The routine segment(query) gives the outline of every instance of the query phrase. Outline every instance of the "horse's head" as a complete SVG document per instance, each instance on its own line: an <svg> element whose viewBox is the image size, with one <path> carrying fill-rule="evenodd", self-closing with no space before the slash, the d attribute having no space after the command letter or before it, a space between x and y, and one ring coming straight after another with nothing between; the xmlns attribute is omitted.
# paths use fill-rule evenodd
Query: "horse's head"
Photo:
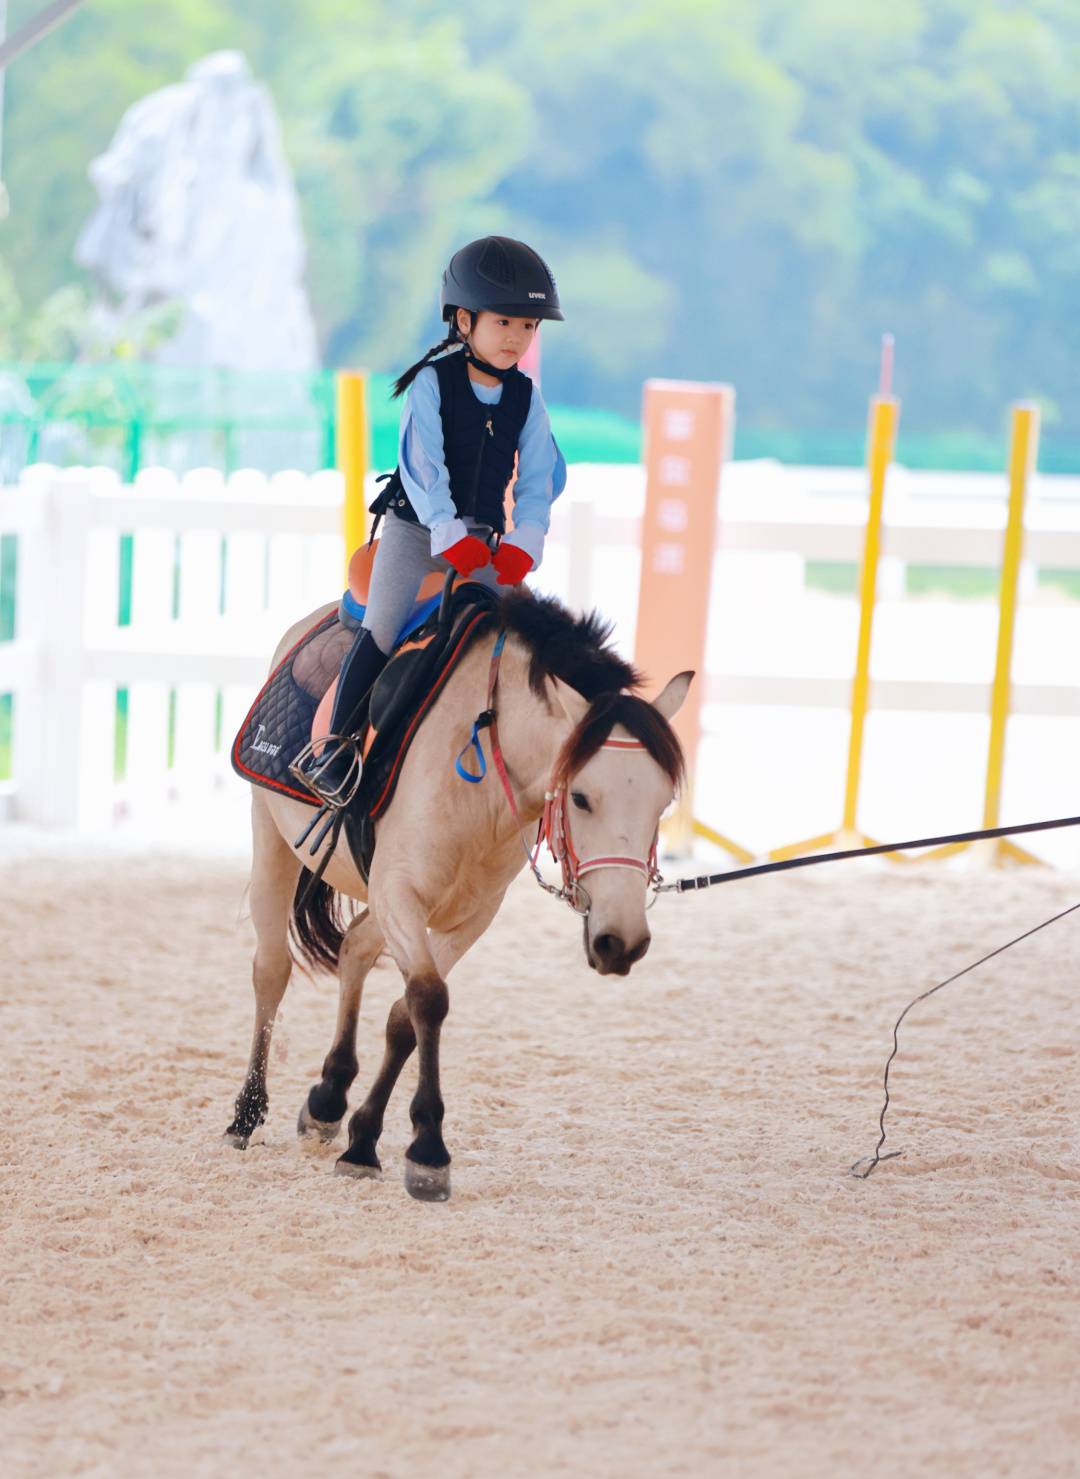
<svg viewBox="0 0 1080 1479"><path fill-rule="evenodd" d="M685 671L673 678L652 704L628 694L605 695L591 704L561 682L556 684L558 701L575 725L560 754L553 779L554 814L550 816L549 837L562 864L565 884L575 892L584 916L584 945L589 964L601 974L625 975L646 952L651 941L645 908L661 816L674 797L683 775L683 754L669 722L684 702L693 674Z"/></svg>

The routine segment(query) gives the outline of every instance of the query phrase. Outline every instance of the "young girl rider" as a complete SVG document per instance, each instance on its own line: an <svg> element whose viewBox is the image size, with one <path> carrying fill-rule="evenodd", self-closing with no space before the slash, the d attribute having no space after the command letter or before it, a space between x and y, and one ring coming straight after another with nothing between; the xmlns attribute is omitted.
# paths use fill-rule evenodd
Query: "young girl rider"
<svg viewBox="0 0 1080 1479"><path fill-rule="evenodd" d="M566 469L538 389L516 366L530 346L542 319L563 320L554 278L544 261L526 243L490 235L455 252L443 276L440 305L448 336L395 381L394 396L408 392L400 423L398 466L371 510L384 517L362 626L342 664L330 725L331 738L349 736L351 717L382 670L426 575L454 568L462 576L492 587L516 585L540 562L552 501L565 487ZM302 777L313 792L330 805L344 805L354 791L358 773L353 744L331 744L302 762ZM505 533L504 498L517 456L513 531ZM494 535L503 536L493 552Z"/></svg>

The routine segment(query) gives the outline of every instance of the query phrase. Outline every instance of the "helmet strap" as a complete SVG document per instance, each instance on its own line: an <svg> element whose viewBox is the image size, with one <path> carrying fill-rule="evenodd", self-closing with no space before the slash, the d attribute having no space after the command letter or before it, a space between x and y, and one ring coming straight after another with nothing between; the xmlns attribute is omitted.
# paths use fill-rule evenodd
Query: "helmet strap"
<svg viewBox="0 0 1080 1479"><path fill-rule="evenodd" d="M510 373L510 369L503 370L486 362L475 353L468 337L462 337L457 320L458 307L454 309L449 319L451 339L460 340L463 344L466 361L482 373L489 375L503 382ZM466 310L470 316L470 335L475 329L479 314L474 310Z"/></svg>
<svg viewBox="0 0 1080 1479"><path fill-rule="evenodd" d="M494 377L501 381L505 380L514 367L503 369L491 365L476 355L470 346L466 343L465 355L467 362L483 373Z"/></svg>

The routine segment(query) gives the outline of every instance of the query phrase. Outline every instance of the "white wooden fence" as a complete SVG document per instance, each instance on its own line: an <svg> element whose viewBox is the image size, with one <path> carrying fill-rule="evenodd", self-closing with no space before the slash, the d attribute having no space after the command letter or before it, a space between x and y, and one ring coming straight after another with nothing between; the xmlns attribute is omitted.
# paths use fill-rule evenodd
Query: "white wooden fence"
<svg viewBox="0 0 1080 1479"><path fill-rule="evenodd" d="M709 626L710 636L706 703L848 709L857 625L843 603L825 602L806 610L806 566L813 561L857 566L862 556L868 479L863 469L795 467L760 460L725 467ZM942 627L941 602L908 600L904 585L907 566L999 569L1006 513L1006 475L914 471L894 466L889 473L884 554L879 571L874 709L988 713L997 605L951 612L952 631ZM638 467L589 467L568 506L557 513L552 532L557 543L571 542L571 554L560 563L561 584L576 606L595 602L616 619L628 651L633 647L644 476ZM1014 672L1013 713L1080 716L1080 642L1080 605L1070 610L1049 602L1024 611L1024 649ZM1036 477L1027 512L1021 595L1034 598L1039 571L1080 572L1080 477ZM972 662L971 636L988 637Z"/></svg>
<svg viewBox="0 0 1080 1479"><path fill-rule="evenodd" d="M128 488L100 470L54 471L36 467L17 488L0 491L0 533L16 533L19 542L15 641L0 645L0 690L14 693L13 811L20 819L96 830L124 810L154 807L187 790L206 792L227 772L229 743L265 674L274 647L288 624L341 592L340 477L238 473L227 482L207 470L183 479L149 470ZM130 623L119 625L119 557L123 534L134 535ZM126 690L126 766L119 786L114 781L118 689Z"/></svg>
<svg viewBox="0 0 1080 1479"><path fill-rule="evenodd" d="M124 811L151 809L179 796L204 794L227 783L229 746L286 626L341 592L340 476L238 473L227 481L205 470L181 480L152 469L128 487L104 471L38 468L0 494L0 531L19 540L15 640L0 644L0 693L14 693L14 778L6 786L8 816L96 830ZM855 637L852 603L805 596L806 561L858 562L867 488L861 470L788 468L770 463L734 463L725 470L711 612L686 612L687 621L709 621L706 724L718 704L846 709ZM903 565L998 566L1005 512L1004 477L913 473L897 467L890 475L879 631L881 660L871 696L874 708L985 713L992 667L994 611L987 603L953 603L946 623L939 603L902 600ZM580 607L596 604L615 620L623 649L632 652L644 486L639 467L576 467L556 513L539 583ZM1033 604L1020 639L1014 709L1022 714L1080 715L1080 604ZM1033 591L1036 566L1080 570L1080 479L1039 478L1028 511L1026 590ZM131 623L119 625L118 597L121 536L134 535ZM127 691L126 764L114 779L118 689Z"/></svg>

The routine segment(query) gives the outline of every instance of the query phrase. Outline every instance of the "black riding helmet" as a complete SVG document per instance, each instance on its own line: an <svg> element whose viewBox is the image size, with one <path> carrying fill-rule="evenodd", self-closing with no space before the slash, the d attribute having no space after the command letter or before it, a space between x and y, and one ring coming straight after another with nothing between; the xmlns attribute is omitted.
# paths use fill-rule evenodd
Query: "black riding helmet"
<svg viewBox="0 0 1080 1479"><path fill-rule="evenodd" d="M503 236L488 236L472 242L455 253L443 275L440 304L443 319L452 323L455 309L463 308L474 313L486 310L510 317L563 320L554 277L542 258L525 243Z"/></svg>

